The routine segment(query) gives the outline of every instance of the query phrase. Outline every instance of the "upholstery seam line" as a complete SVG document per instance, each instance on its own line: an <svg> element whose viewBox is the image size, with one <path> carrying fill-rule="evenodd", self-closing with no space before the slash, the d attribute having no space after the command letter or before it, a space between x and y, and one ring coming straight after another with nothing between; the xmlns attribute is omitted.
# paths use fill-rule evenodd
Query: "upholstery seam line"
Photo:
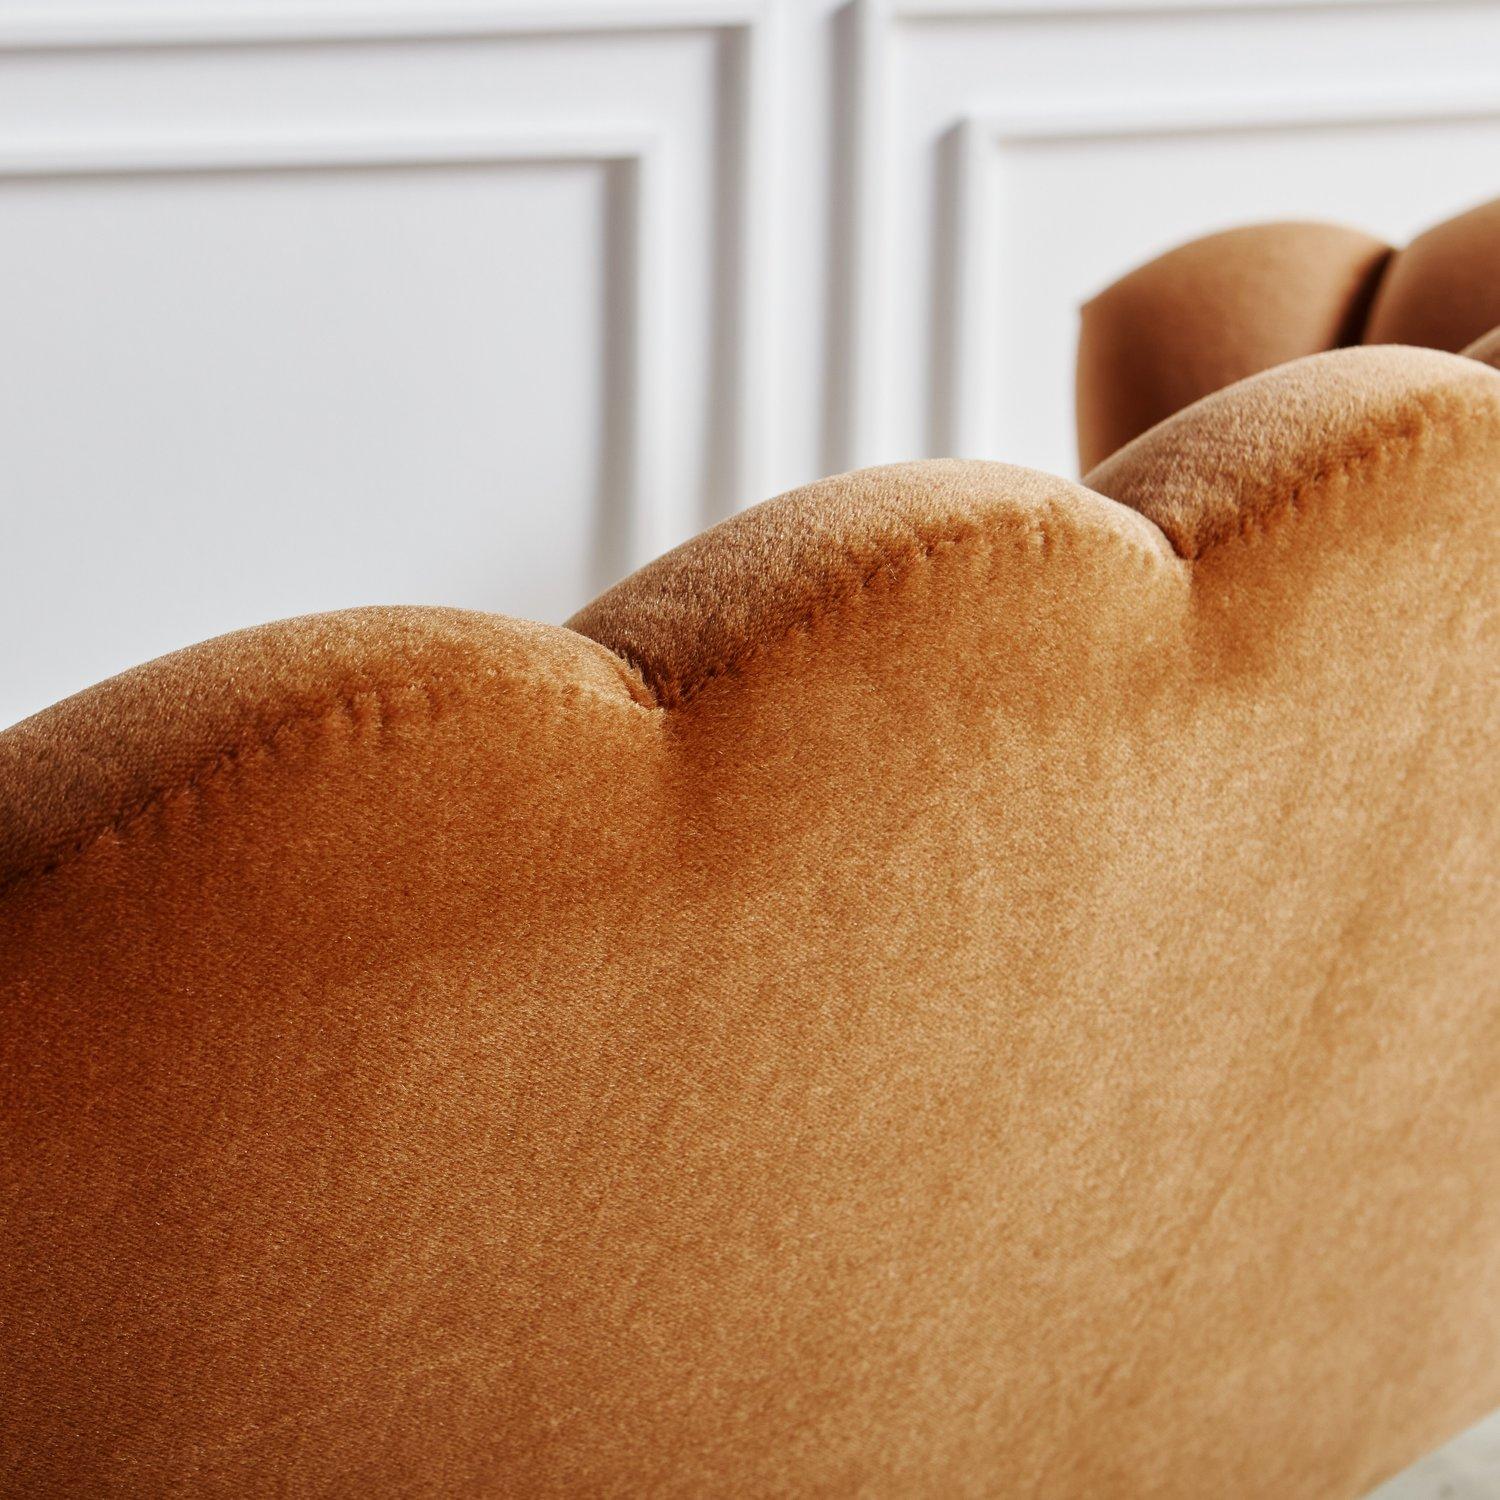
<svg viewBox="0 0 1500 1500"><path fill-rule="evenodd" d="M338 714L352 719L359 700L373 697L384 729L385 701L392 691L372 684L348 689L331 702L286 716L261 735L223 748L183 780L156 789L90 833L82 835L56 855L24 867L0 882L0 898L20 885L54 874L83 856L104 838L132 827L173 797L196 791L260 752L272 750L280 736ZM975 521L948 535L921 539L914 535L915 551L896 557L886 556L869 569L854 588L835 596L744 656L713 664L707 671L681 685L670 678L658 679L623 651L610 653L641 677L663 712L686 706L717 679L738 675L747 665L864 597L883 575L897 588L940 553L966 552L975 541L992 544L999 539ZM1314 471L1289 485L1273 506L1255 516L1255 526L1242 526L1213 539L1195 552L1181 553L1167 536L1177 560L1192 564L1214 549L1235 542L1246 542L1266 529L1267 522L1288 513L1301 514L1302 490L1315 483L1321 488L1378 459L1409 456L1439 425L1439 417L1488 417L1491 427L1500 426L1500 408L1457 401L1442 406L1422 401L1416 423L1385 441L1369 445L1333 467ZM412 680L428 703L428 723L471 700L461 689L444 703L427 680ZM1020 534L1025 541L1040 540L1045 557L1057 537L1038 524ZM1164 561L1157 553L1127 544L1129 554L1155 565ZM632 706L648 707L631 692ZM558 691L567 695L573 684L562 684Z"/></svg>
<svg viewBox="0 0 1500 1500"><path fill-rule="evenodd" d="M1359 469L1384 459L1410 457L1423 439L1442 426L1456 439L1458 421L1488 419L1490 426L1500 426L1500 408L1456 399L1438 403L1418 398L1414 424L1389 431L1335 465L1312 470L1271 493L1275 496L1267 505L1244 514L1239 525L1209 539L1194 550L1182 550L1165 529L1139 509L1097 491L1090 491L1113 505L1119 505L1152 524L1165 537L1177 561L1191 565L1231 543L1248 543L1288 513L1301 514L1304 502ZM683 679L655 673L631 654L615 653L641 674L665 710L685 707L718 678L737 675L743 668L861 598L882 575L890 575L893 586L901 584L938 553L959 550L974 542L994 542L995 535L972 522L957 532L924 540L914 537L916 552L882 559L854 587L819 604L773 638L757 645L743 655L714 662L699 674ZM1126 544L1130 552L1155 564L1163 561L1158 554Z"/></svg>
<svg viewBox="0 0 1500 1500"><path fill-rule="evenodd" d="M473 702L476 695L462 688L443 699L430 679L414 678L394 688L370 682L343 688L332 700L285 715L263 733L229 744L205 757L184 779L158 787L127 805L98 827L79 835L54 855L24 866L0 881L0 900L19 886L48 877L80 859L105 838L126 832L176 797L198 792L263 754L272 754L282 738L326 720L342 717L357 723L357 708L362 702L374 701L375 732L382 736L396 723L423 721L430 725ZM400 686L412 686L426 703L426 712L392 715L389 708ZM564 683L553 690L561 697L577 698L581 684ZM632 694L633 706L648 706L639 703Z"/></svg>
<svg viewBox="0 0 1500 1500"><path fill-rule="evenodd" d="M913 546L894 556L886 554L866 570L853 587L827 598L784 628L779 634L756 645L739 657L724 657L686 680L656 674L628 657L641 672L666 711L687 706L717 679L732 676L801 633L808 633L824 621L863 599L875 585L885 579L895 589L917 574L921 565L934 562L939 555L997 550L997 544L1009 540L1018 544L1013 550L1023 551L1028 543L1039 544L1042 558L1050 557L1061 535L1075 541L1079 533L1074 527L1050 531L1039 522L1009 537L985 529L981 523L972 521L949 533L924 538L915 532L908 535ZM1124 542L1125 555L1158 567L1165 560L1152 550Z"/></svg>
<svg viewBox="0 0 1500 1500"><path fill-rule="evenodd" d="M1289 514L1301 514L1305 501L1316 497L1340 480L1353 477L1356 472L1386 460L1397 460L1414 455L1428 437L1439 435L1456 441L1460 435L1459 424L1468 420L1500 429L1500 407L1454 399L1446 401L1419 401L1414 420L1403 425L1394 425L1379 437L1333 465L1315 469L1269 491L1269 502L1241 511L1234 522L1193 549L1177 552L1187 562L1197 562L1218 548L1237 542L1248 543L1266 534Z"/></svg>

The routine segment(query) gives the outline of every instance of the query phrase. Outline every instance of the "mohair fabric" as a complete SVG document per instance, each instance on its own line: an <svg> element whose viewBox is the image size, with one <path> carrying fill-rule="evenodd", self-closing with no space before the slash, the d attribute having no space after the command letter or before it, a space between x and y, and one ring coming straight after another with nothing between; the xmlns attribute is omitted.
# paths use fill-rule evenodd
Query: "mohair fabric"
<svg viewBox="0 0 1500 1500"><path fill-rule="evenodd" d="M1373 305L1363 339L1365 343L1402 343L1457 351L1500 324L1500 198L1429 229L1393 258Z"/></svg>
<svg viewBox="0 0 1500 1500"><path fill-rule="evenodd" d="M1202 400L1120 451L1084 485L998 464L923 463L834 478L744 513L633 576L560 629L442 609L373 609L292 621L222 638L139 668L0 734L0 1390L5 1493L74 1496L1355 1496L1500 1402L1500 842L1496 501L1500 488L1500 373L1452 353L1369 347L1302 358Z"/></svg>
<svg viewBox="0 0 1500 1500"><path fill-rule="evenodd" d="M1148 428L1207 393L1297 357L1353 344L1406 344L1458 352L1500 324L1500 205L1500 198L1432 228L1400 252L1361 231L1319 223L1277 223L1233 229L1179 247L1127 274L1082 309L1078 357L1077 424L1081 467L1086 471Z"/></svg>
<svg viewBox="0 0 1500 1500"><path fill-rule="evenodd" d="M1477 340L1462 352L1469 358L1488 364L1500 370L1500 326L1496 326L1491 332Z"/></svg>

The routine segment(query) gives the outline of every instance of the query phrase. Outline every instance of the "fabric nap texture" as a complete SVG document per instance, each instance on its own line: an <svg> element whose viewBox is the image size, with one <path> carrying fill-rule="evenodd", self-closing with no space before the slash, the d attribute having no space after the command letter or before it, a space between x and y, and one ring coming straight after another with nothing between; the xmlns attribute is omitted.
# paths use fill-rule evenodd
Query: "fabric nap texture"
<svg viewBox="0 0 1500 1500"><path fill-rule="evenodd" d="M1500 1402L1500 720L1496 697L1500 372L1451 352L1379 347L1314 353L1207 396L1116 452L1084 485L994 463L930 462L837 477L741 514L619 584L561 629L443 609L373 609L288 621L198 645L92 689L0 735L0 1444L7 1495L1355 1497ZM1379 251L1346 239L1335 284L1346 299Z"/></svg>
<svg viewBox="0 0 1500 1500"><path fill-rule="evenodd" d="M1399 251L1360 231L1324 223L1280 223L1233 229L1178 247L1121 279L1083 307L1079 348L1077 417L1080 463L1086 471L1132 438L1200 397L1292 358L1354 344L1407 344L1457 352L1500 326L1500 203L1498 199L1438 225Z"/></svg>

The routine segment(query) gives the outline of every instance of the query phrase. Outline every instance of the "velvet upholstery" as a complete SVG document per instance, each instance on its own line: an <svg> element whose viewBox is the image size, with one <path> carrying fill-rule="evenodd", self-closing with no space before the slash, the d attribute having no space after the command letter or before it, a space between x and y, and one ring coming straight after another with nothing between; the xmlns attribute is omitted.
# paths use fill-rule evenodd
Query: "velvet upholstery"
<svg viewBox="0 0 1500 1500"><path fill-rule="evenodd" d="M242 631L133 670L0 734L0 1074L4 1081L0 1240L0 1443L9 1493L31 1495L1354 1496L1500 1402L1500 870L1496 703L1500 373L1452 352L1358 347L1296 359L1207 396L1117 451L1082 484L993 463L922 463L833 478L740 515L622 582L561 629L442 609L365 609ZM1343 237L1318 296L1360 300L1379 250Z"/></svg>
<svg viewBox="0 0 1500 1500"><path fill-rule="evenodd" d="M1500 205L1500 198L1431 228L1400 252L1361 231L1319 223L1280 223L1233 229L1183 245L1126 275L1087 304L1082 312L1078 365L1077 419L1080 460L1085 471L1151 426L1202 396L1295 357L1358 343L1414 345L1458 352L1500 325Z"/></svg>
<svg viewBox="0 0 1500 1500"><path fill-rule="evenodd" d="M1500 370L1500 324L1489 333L1481 337L1463 351L1466 357L1488 364Z"/></svg>

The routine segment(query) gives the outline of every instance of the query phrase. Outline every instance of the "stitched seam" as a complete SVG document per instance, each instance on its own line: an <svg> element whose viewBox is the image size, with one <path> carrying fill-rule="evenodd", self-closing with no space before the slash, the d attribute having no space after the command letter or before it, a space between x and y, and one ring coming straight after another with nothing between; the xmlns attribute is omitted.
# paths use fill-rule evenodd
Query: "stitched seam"
<svg viewBox="0 0 1500 1500"><path fill-rule="evenodd" d="M78 860L104 839L126 833L173 800L196 793L265 756L273 755L299 731L341 715L358 725L360 705L369 703L374 710L369 719L381 739L396 725L424 718L429 727L472 701L472 695L459 690L444 700L429 681L414 678L409 684L426 704L426 711L393 710L396 699L392 689L369 683L345 689L335 700L284 716L264 733L232 744L208 756L183 780L159 787L139 798L98 827L82 833L55 854L21 868L0 882L0 898L26 882L43 879ZM569 683L556 688L557 695L574 701L584 694L581 685Z"/></svg>
<svg viewBox="0 0 1500 1500"><path fill-rule="evenodd" d="M1463 422L1483 422L1493 428L1500 428L1500 408L1452 400L1424 403L1415 418L1393 428L1338 462L1299 476L1284 487L1274 488L1255 498L1227 528L1179 554L1190 561L1197 561L1209 552L1232 541L1250 541L1271 531L1288 513L1301 514L1307 501L1338 480L1354 477L1357 472L1383 462L1413 456L1429 437L1438 436L1457 443Z"/></svg>
<svg viewBox="0 0 1500 1500"><path fill-rule="evenodd" d="M944 537L917 539L915 550L881 558L851 590L829 597L774 638L737 657L720 659L686 682L659 676L625 652L612 653L640 682L622 679L637 706L653 706L636 695L638 685L665 709L685 706L720 677L736 675L758 658L864 597L883 578L896 588L941 554L962 552L977 541L994 551L998 538L973 523ZM259 754L274 751L277 741L298 729L341 713L352 719L359 701L373 699L380 732L385 731L388 711L383 690L373 685L351 689L334 702L285 717L265 734L221 750L182 781L154 791L49 858L23 868L0 882L0 897L27 881L44 878L82 857L102 839L125 832L172 799L197 791ZM1500 410L1461 402L1427 405L1414 424L1349 456L1342 463L1315 471L1294 481L1276 502L1243 518L1239 526L1182 556L1194 561L1230 541L1249 541L1282 514L1302 514L1302 502L1330 482L1381 459L1408 455L1437 427L1439 417L1486 419L1491 427L1500 427ZM1060 534L1074 540L1072 531L1053 532L1036 525L1012 538L1022 547L1035 545L1044 557L1050 555ZM429 724L467 700L461 692L443 703L428 682L413 682L428 704ZM1161 562L1157 554L1132 546L1128 552L1152 565ZM1456 440L1457 426L1446 430ZM569 684L561 693L571 696Z"/></svg>
<svg viewBox="0 0 1500 1500"><path fill-rule="evenodd" d="M810 633L819 623L863 597L879 581L888 580L895 588L915 573L921 564L932 561L939 552L958 550L962 544L982 540L972 522L960 531L922 541L914 537L916 550L896 556L886 555L864 573L854 587L841 594L831 595L786 627L781 634L757 644L740 656L724 656L714 661L695 676L683 680L673 677L647 677L666 708L684 707L718 678L738 674L745 666L799 634Z"/></svg>
<svg viewBox="0 0 1500 1500"><path fill-rule="evenodd" d="M886 555L867 570L852 588L823 600L795 620L778 635L757 644L744 654L717 659L696 675L683 679L653 673L649 668L639 667L665 708L685 707L718 678L738 674L742 669L799 634L809 633L824 621L863 599L877 584L888 583L894 590L914 576L924 564L933 563L944 555L996 550L1008 540L1016 552L1029 551L1048 559L1062 540L1075 541L1078 534L1071 525L1050 530L1040 523L1009 535L990 533L976 523L969 523L949 534L923 539L913 535L914 546L895 555ZM1162 558L1150 550L1122 543L1126 555L1150 566L1160 566Z"/></svg>
<svg viewBox="0 0 1500 1500"><path fill-rule="evenodd" d="M0 895L27 881L48 876L83 855L103 838L124 833L176 797L197 792L262 753L275 751L278 742L306 727L341 714L353 720L360 702L373 702L378 732L384 732L389 714L380 689L372 684L348 689L336 700L285 716L263 734L232 744L209 756L183 780L156 789L133 802L99 827L82 834L54 855L16 872L0 884ZM427 699L430 718L435 721L439 714L438 702L425 683L416 684Z"/></svg>
<svg viewBox="0 0 1500 1500"><path fill-rule="evenodd" d="M1238 524L1189 551L1174 550L1183 561L1194 562L1232 541L1249 542L1288 512L1302 514L1305 503L1333 481L1380 460L1408 455L1445 420L1455 421L1444 434L1457 441L1460 420L1482 420L1500 428L1500 408L1452 400L1423 405L1415 421L1356 451L1340 463L1314 470L1296 479L1273 500L1241 515ZM797 634L810 631L815 625L858 599L883 576L897 585L941 552L958 550L974 542L993 544L999 539L972 523L955 533L919 542L915 552L882 559L852 589L823 601L772 639L758 644L741 656L718 659L699 674L683 679L660 675L631 657L626 658L643 676L665 708L685 707L716 679L732 675ZM1130 553L1155 565L1162 561L1156 553L1126 545ZM1044 557L1051 549L1050 533L1042 532ZM1036 540L1035 528L1021 538Z"/></svg>

